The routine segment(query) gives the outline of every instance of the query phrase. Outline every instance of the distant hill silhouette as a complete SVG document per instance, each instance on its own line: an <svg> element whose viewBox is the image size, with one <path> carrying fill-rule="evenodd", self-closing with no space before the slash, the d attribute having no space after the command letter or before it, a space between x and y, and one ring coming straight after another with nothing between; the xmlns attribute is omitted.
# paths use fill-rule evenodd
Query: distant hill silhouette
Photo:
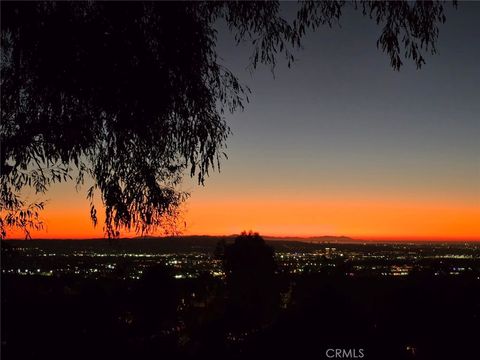
<svg viewBox="0 0 480 360"><path fill-rule="evenodd" d="M302 237L282 237L264 236L265 241L275 241L290 242L295 241L293 242L314 243L345 243L358 242L359 240L344 236L324 236Z"/></svg>
<svg viewBox="0 0 480 360"><path fill-rule="evenodd" d="M46 239L24 240L7 240L9 244L16 246L27 247L38 247L46 249L62 249L66 250L81 249L93 249L98 250L105 249L110 251L113 249L122 250L137 251L145 250L162 252L183 251L213 251L215 247L220 240L224 240L228 243L232 243L238 235L220 236L196 235L188 236L160 237L146 237L124 238L111 241L104 239L86 239L82 240L76 239ZM359 241L348 237L323 236L303 238L299 237L280 237L266 236L265 241L271 246L277 249L288 249L309 247L320 244L337 243L355 243Z"/></svg>

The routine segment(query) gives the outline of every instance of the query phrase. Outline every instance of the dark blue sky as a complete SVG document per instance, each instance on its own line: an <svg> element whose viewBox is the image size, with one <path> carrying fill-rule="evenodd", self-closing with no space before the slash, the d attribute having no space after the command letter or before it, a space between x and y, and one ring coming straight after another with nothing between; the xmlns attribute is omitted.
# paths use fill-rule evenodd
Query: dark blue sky
<svg viewBox="0 0 480 360"><path fill-rule="evenodd" d="M480 71L478 65L480 50L480 3L461 3L457 10L448 8L447 23L441 26L437 55L428 56L426 65L419 71L408 59L399 73L389 66L389 58L375 47L381 29L358 12L347 10L341 20L341 28L323 28L305 38L304 49L296 53L297 60L291 70L282 62L276 67L274 79L269 68L261 67L251 74L246 68L250 52L248 46L232 47L232 38L221 31L219 49L226 65L231 69L252 89L251 100L244 112L228 117L234 134L229 141L229 161L225 162L221 181L228 187L233 180L239 187L249 181L241 175L254 174L257 189L284 187L297 184L317 189L319 177L328 177L322 180L321 188L354 187L358 189L374 187L379 190L434 192L442 197L447 192L478 194L479 175L480 133ZM288 9L296 4L283 4Z"/></svg>

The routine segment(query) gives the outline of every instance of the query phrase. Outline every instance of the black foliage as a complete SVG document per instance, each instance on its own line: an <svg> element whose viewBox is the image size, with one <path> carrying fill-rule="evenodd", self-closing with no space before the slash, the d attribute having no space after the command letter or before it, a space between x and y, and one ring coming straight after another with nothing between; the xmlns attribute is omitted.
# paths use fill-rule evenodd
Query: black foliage
<svg viewBox="0 0 480 360"><path fill-rule="evenodd" d="M257 233L248 233L244 232L230 245L226 245L224 255L224 267L226 278L227 302L229 319L235 331L254 329L265 325L272 321L279 304L279 291L275 277L276 266L273 248L267 245L261 236Z"/></svg>

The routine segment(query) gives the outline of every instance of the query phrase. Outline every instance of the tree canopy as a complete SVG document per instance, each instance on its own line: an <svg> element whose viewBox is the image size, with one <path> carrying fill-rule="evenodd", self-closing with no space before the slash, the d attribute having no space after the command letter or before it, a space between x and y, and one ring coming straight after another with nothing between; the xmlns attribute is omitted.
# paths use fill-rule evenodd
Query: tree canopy
<svg viewBox="0 0 480 360"><path fill-rule="evenodd" d="M220 167L230 130L224 115L242 108L248 100L249 89L221 63L216 53L217 25L222 18L238 43L248 41L251 45L250 67L255 68L259 63L274 67L279 57L285 58L289 67L294 60L293 51L300 46L303 35L323 25L331 26L340 21L343 8L352 6L381 26L377 46L388 55L392 68L399 71L405 59L412 59L418 68L423 66L425 53L434 53L440 24L445 21L444 3L439 1L398 2L380 1L357 1L299 2L296 19L290 22L283 18L279 1L260 2L1 2L1 76L0 237L5 238L9 227L21 227L29 236L29 230L42 226L39 215L43 202L28 203L21 190L31 187L37 193L44 194L52 183L73 180L81 186L87 176L94 183L86 191L91 203L90 216L97 223L97 211L93 200L95 192L100 195L105 209L105 232L108 237L117 237L121 229L130 229L143 233L170 227L177 217L179 206L189 195L178 190L178 185L186 173L203 183L209 172Z"/></svg>
<svg viewBox="0 0 480 360"><path fill-rule="evenodd" d="M236 238L233 244L226 245L224 249L223 262L226 279L227 300L227 306L230 320L236 330L254 328L272 320L273 315L279 304L279 289L275 280L276 265L274 255L274 249L265 243L263 239L258 233L244 232Z"/></svg>

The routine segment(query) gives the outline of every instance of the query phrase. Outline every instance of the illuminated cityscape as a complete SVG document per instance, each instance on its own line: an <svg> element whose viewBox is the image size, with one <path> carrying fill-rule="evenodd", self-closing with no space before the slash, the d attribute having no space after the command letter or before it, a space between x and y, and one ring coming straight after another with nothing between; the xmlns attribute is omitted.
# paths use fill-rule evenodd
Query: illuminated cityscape
<svg viewBox="0 0 480 360"><path fill-rule="evenodd" d="M62 241L54 241L55 246L41 241L31 242L12 241L10 251L16 255L4 260L2 274L10 274L40 276L51 276L74 275L92 278L113 277L123 279L139 280L149 267L160 264L172 268L173 276L178 279L197 278L203 274L224 278L221 261L214 253L213 244L220 239L208 238L209 244L200 247L192 245L174 252L162 247L162 241L170 243L176 240L149 239L150 243L156 242L159 248L155 250L147 249L143 245L127 240L120 240L121 247L115 244L108 245L104 240L68 242L68 246L62 247ZM300 274L316 273L341 274L347 276L406 276L417 273L427 272L437 276L455 276L462 275L480 277L480 245L476 243L357 243L341 244L282 241L271 241L268 243L276 249L275 258L277 265L277 273Z"/></svg>

